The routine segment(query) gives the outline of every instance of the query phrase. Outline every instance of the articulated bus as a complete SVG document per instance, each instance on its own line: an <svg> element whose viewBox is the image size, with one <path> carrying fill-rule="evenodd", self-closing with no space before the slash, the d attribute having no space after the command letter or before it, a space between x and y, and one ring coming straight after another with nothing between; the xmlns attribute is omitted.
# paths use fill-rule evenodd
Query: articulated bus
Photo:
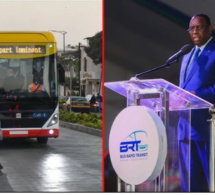
<svg viewBox="0 0 215 195"><path fill-rule="evenodd" d="M47 143L49 137L53 137L55 138L59 136L59 119L58 96L58 85L65 81L64 71L61 65L56 63L57 49L55 38L51 32L0 32L0 140L11 138L37 138L38 143Z"/></svg>

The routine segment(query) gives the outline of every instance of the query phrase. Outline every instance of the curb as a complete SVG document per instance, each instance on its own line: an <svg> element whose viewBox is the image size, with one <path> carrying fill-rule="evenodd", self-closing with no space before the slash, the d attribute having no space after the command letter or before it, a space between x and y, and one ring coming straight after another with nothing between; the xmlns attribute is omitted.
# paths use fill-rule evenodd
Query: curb
<svg viewBox="0 0 215 195"><path fill-rule="evenodd" d="M89 127L88 127L81 125L67 122L63 121L60 121L59 125L63 127L64 127L74 130L83 132L98 136L102 137L102 130Z"/></svg>

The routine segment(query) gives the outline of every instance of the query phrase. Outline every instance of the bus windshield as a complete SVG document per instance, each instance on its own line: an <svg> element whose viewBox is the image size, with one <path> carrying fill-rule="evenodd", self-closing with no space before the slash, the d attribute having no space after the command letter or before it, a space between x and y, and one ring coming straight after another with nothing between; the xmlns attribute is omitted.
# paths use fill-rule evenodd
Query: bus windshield
<svg viewBox="0 0 215 195"><path fill-rule="evenodd" d="M41 93L39 97L48 97L52 98L57 96L56 83L55 72L54 67L54 55L50 56L35 58L26 58L20 59L22 58L12 59L0 59L0 94L1 100L11 95L20 96L19 98L27 98L35 95Z"/></svg>

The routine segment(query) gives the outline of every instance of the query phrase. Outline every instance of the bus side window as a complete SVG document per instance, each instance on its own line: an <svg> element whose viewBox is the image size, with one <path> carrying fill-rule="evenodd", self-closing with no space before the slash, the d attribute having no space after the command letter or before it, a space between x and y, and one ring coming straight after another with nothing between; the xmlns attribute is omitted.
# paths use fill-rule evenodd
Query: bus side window
<svg viewBox="0 0 215 195"><path fill-rule="evenodd" d="M62 65L61 64L57 64L58 73L59 77L58 80L59 78L59 83L61 84L65 83L65 71Z"/></svg>

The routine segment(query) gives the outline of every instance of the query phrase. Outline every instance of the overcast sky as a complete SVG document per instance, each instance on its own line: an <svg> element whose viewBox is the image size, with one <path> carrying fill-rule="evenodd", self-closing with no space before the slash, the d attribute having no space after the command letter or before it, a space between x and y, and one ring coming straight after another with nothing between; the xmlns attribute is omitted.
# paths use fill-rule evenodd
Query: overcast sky
<svg viewBox="0 0 215 195"><path fill-rule="evenodd" d="M65 45L69 44L73 46L79 43L86 44L86 40L83 38L94 36L98 32L102 30L102 0L0 0L0 17L1 15L0 31L17 31L21 30L28 31L50 31L48 30L66 31L67 33L65 36ZM63 35L59 33L52 33L55 35L59 49L63 49Z"/></svg>

